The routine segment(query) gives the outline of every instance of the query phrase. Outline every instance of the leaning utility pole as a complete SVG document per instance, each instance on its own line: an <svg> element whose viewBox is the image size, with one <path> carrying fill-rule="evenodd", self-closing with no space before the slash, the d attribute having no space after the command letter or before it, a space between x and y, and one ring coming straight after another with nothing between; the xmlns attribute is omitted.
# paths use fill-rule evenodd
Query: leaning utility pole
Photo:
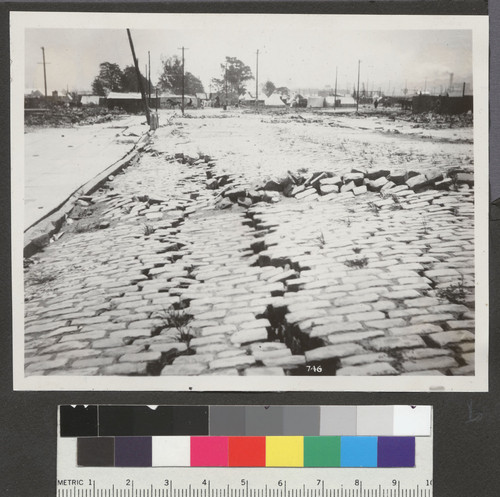
<svg viewBox="0 0 500 497"><path fill-rule="evenodd" d="M259 54L259 50L257 50L256 53L256 91L255 104L255 108L257 111L258 103L258 72Z"/></svg>
<svg viewBox="0 0 500 497"><path fill-rule="evenodd" d="M150 51L148 51L148 75L147 73L148 81L148 89L149 99L151 99L151 68L150 55Z"/></svg>
<svg viewBox="0 0 500 497"><path fill-rule="evenodd" d="M334 109L336 108L337 100L337 80L338 68L336 65L335 87L334 94Z"/></svg>
<svg viewBox="0 0 500 497"><path fill-rule="evenodd" d="M43 58L43 63L44 79L44 83L45 97L47 97L47 82L46 71L46 67L45 52L44 47L41 47Z"/></svg>
<svg viewBox="0 0 500 497"><path fill-rule="evenodd" d="M148 125L151 125L151 120L150 111L146 97L145 89L142 81L140 72L137 57L136 59L135 51L130 31L127 27L127 33L132 54L137 77L143 103L145 107L145 112Z"/></svg>
<svg viewBox="0 0 500 497"><path fill-rule="evenodd" d="M182 115L184 115L185 103L185 58L184 54L185 50L185 47L181 47L180 50L182 50L182 94L181 107Z"/></svg>
<svg viewBox="0 0 500 497"><path fill-rule="evenodd" d="M357 89L357 93L356 108L356 112L358 112L359 104L359 94L360 76L360 60L358 60L358 72Z"/></svg>

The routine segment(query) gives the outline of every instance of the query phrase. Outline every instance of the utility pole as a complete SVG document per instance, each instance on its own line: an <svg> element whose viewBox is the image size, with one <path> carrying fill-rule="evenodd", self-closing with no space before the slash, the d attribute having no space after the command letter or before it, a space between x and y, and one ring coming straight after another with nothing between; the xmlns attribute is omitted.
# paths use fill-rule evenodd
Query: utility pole
<svg viewBox="0 0 500 497"><path fill-rule="evenodd" d="M337 81L338 67L336 66L335 84L334 95L334 109L336 108L337 102Z"/></svg>
<svg viewBox="0 0 500 497"><path fill-rule="evenodd" d="M151 68L150 55L150 51L148 51L148 71L147 75L148 79L148 89L149 99L151 99Z"/></svg>
<svg viewBox="0 0 500 497"><path fill-rule="evenodd" d="M259 65L258 67L259 61L259 51L257 48L256 55L256 91L255 104L255 108L257 111L258 103L258 71Z"/></svg>
<svg viewBox="0 0 500 497"><path fill-rule="evenodd" d="M130 29L126 29L133 58L134 64L136 71L136 73L138 80L139 87L145 108L146 117L148 125L151 125L151 120L150 111L146 97L145 89L142 81L140 72L137 57L136 59L135 51L130 31Z"/></svg>
<svg viewBox="0 0 500 497"><path fill-rule="evenodd" d="M467 83L463 82L462 97L466 96L465 95L465 92L466 84Z"/></svg>
<svg viewBox="0 0 500 497"><path fill-rule="evenodd" d="M356 108L356 112L358 112L359 104L359 94L360 76L360 60L358 60L358 72L357 89L357 93Z"/></svg>
<svg viewBox="0 0 500 497"><path fill-rule="evenodd" d="M227 110L228 93L228 89L227 72L227 62L226 60L225 69L225 104Z"/></svg>
<svg viewBox="0 0 500 497"><path fill-rule="evenodd" d="M179 48L182 52L182 98L181 105L182 115L184 115L185 103L185 57L184 55L185 51L185 47L181 47Z"/></svg>
<svg viewBox="0 0 500 497"><path fill-rule="evenodd" d="M43 59L43 64L44 80L44 84L45 96L47 99L47 83L46 68L45 51L44 47L41 47Z"/></svg>
<svg viewBox="0 0 500 497"><path fill-rule="evenodd" d="M145 76L147 79L148 71L148 66L149 65L145 64ZM146 98L148 102L148 105L151 105L150 95L147 95ZM146 91L148 89L145 89L145 93Z"/></svg>

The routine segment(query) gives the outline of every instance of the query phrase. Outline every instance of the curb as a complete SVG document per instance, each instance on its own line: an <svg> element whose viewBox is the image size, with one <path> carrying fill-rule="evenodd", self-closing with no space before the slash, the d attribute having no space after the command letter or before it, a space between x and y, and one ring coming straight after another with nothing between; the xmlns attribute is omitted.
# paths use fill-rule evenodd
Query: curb
<svg viewBox="0 0 500 497"><path fill-rule="evenodd" d="M116 174L129 165L148 144L153 131L146 131L140 138L131 150L123 157L77 189L65 200L24 232L24 240L23 257L30 257L50 243L50 237L60 229L67 215L74 206L77 199L83 195L88 195L92 193L107 181L108 176Z"/></svg>

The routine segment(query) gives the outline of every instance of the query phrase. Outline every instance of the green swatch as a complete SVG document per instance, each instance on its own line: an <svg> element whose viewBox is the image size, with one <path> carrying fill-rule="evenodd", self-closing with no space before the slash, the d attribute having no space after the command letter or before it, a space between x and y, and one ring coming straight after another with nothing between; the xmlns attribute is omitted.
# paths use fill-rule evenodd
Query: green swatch
<svg viewBox="0 0 500 497"><path fill-rule="evenodd" d="M316 437L304 437L304 467L340 467L340 436L318 436Z"/></svg>

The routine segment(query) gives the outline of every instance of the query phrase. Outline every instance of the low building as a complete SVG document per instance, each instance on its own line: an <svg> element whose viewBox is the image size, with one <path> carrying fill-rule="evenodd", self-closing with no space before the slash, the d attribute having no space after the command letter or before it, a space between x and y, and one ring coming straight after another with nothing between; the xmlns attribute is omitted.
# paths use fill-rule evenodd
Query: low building
<svg viewBox="0 0 500 497"><path fill-rule="evenodd" d="M334 108L339 108L356 107L356 100L350 95L337 95L335 96L329 96L325 98L325 106L331 108L336 107Z"/></svg>
<svg viewBox="0 0 500 497"><path fill-rule="evenodd" d="M29 89L25 89L24 96L26 98L41 98L44 96L42 92L40 90L31 88Z"/></svg>
<svg viewBox="0 0 500 497"><path fill-rule="evenodd" d="M142 96L140 92L131 92L127 93L115 92L110 92L106 98L106 104L108 109L120 108L129 113L144 113L144 105L142 100ZM156 108L156 100L154 96L148 99L150 108Z"/></svg>
<svg viewBox="0 0 500 497"><path fill-rule="evenodd" d="M173 109L174 108L180 108L182 104L182 95L172 94L166 93L162 93L159 98L160 100L159 104L161 108ZM199 104L198 96L192 95L184 95L184 104L185 108L197 108Z"/></svg>
<svg viewBox="0 0 500 497"><path fill-rule="evenodd" d="M137 92L124 93L118 92L110 92L106 98L106 102L108 109L121 108L127 112L134 113L139 113L144 111L144 105L142 99L141 93Z"/></svg>
<svg viewBox="0 0 500 497"><path fill-rule="evenodd" d="M321 108L325 107L325 97L318 97L310 96L312 97L307 97L307 107L310 108Z"/></svg>
<svg viewBox="0 0 500 497"><path fill-rule="evenodd" d="M81 98L80 102L82 106L104 106L106 102L106 98L101 96L93 95L82 95Z"/></svg>
<svg viewBox="0 0 500 497"><path fill-rule="evenodd" d="M43 106L44 102L45 102L43 93L36 89L25 89L24 96L24 109L37 109Z"/></svg>

